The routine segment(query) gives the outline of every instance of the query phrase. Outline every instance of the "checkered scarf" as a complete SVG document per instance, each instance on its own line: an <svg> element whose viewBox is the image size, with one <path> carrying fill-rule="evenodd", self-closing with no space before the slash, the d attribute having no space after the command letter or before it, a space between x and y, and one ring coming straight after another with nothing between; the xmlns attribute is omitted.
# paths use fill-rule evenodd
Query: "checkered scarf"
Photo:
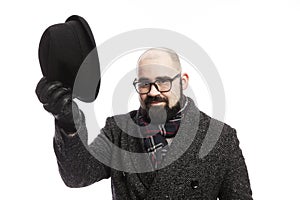
<svg viewBox="0 0 300 200"><path fill-rule="evenodd" d="M145 126L146 128L141 130L143 130L142 136L143 134L144 138L144 145L147 152L149 153L150 159L155 169L158 169L162 162L166 154L169 149L169 146L167 141L166 138L174 138L179 128L181 120L184 116L184 112L183 112L187 106L188 102L188 98L186 98L183 108L179 111L177 112L176 116L167 121L165 124L157 124L153 125L146 122L139 109L138 122L139 126Z"/></svg>

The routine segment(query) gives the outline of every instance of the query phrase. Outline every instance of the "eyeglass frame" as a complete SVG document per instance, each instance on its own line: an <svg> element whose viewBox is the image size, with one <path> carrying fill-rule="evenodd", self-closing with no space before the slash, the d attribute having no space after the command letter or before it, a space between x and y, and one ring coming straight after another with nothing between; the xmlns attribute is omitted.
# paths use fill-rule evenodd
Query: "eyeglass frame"
<svg viewBox="0 0 300 200"><path fill-rule="evenodd" d="M135 79L133 82L134 87L137 93L140 94L147 94L151 91L152 85L154 85L157 91L161 92L161 93L165 92L169 92L172 88L173 85L172 84L175 79L181 76L181 73L179 73L172 78L167 78L163 80L166 81L170 81L170 88L168 90L164 91L160 91L157 84L156 83L157 81L161 81L159 80L155 80L154 82L150 82L147 84L150 84L149 91L145 93L141 93L137 90L136 85L136 84L140 82Z"/></svg>

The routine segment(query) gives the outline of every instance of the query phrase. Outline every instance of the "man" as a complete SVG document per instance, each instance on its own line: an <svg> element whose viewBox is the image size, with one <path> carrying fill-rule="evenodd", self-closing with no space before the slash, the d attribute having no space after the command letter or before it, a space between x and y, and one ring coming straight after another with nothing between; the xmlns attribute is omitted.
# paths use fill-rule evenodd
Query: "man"
<svg viewBox="0 0 300 200"><path fill-rule="evenodd" d="M108 117L105 126L91 144L87 145L87 132L84 114L72 100L70 89L65 88L60 82L49 82L43 77L37 86L36 92L39 99L43 104L45 109L53 114L55 118L55 128L54 147L61 176L66 185L70 187L82 187L92 184L105 178L111 178L113 199L193 199L248 200L252 199L252 195L246 165L240 148L235 129L212 118L197 109L192 99L183 95L183 90L187 88L189 79L187 74L181 72L180 60L175 52L166 48L152 48L143 53L138 61L137 76L133 83L136 90L139 94L140 108L127 114ZM210 134L218 136L216 142L204 157L198 156L205 142L205 138L210 138Z"/></svg>

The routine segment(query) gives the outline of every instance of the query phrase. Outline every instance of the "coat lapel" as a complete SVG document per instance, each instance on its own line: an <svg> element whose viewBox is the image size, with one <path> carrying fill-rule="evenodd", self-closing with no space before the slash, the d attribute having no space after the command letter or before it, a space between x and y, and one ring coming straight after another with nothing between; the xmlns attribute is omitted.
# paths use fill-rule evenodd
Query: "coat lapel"
<svg viewBox="0 0 300 200"><path fill-rule="evenodd" d="M122 134L122 139L121 143L122 149L126 150L131 153L128 154L128 158L123 165L127 165L130 170L129 172L123 172L123 174L126 178L128 186L140 199L144 199L150 187L151 183L151 179L153 180L155 175L149 157L144 148L143 143L143 138L138 137L140 133L138 125L136 125L135 121L130 114L123 117L125 117L117 121L122 122L121 126L123 131ZM137 173L142 171L145 170L151 172L145 173Z"/></svg>
<svg viewBox="0 0 300 200"><path fill-rule="evenodd" d="M164 187L168 188L170 183L174 183L177 175L183 170L187 167L191 167L196 166L197 162L197 152L198 147L191 144L199 144L197 140L201 139L197 136L201 136L197 132L201 130L201 125L199 129L202 114L195 105L193 101L189 98L190 104L187 108L187 111L180 125L180 127L170 146L170 147L162 164L165 167L157 171L156 175L147 194L147 198L151 199L153 194L160 188ZM172 188L169 188L169 192L172 193Z"/></svg>

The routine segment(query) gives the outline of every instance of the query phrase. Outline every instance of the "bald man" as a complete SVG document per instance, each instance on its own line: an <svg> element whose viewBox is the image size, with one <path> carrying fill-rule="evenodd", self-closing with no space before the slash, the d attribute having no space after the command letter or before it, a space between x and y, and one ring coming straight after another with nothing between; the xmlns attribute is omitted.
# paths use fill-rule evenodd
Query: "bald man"
<svg viewBox="0 0 300 200"><path fill-rule="evenodd" d="M151 48L143 53L140 57L137 64L137 76L133 83L134 88L139 95L140 107L128 113L107 118L105 126L91 144L87 145L87 132L84 113L78 107L71 97L70 90L58 82L49 82L43 77L38 84L36 90L37 95L46 110L55 116L55 125L54 148L58 163L60 175L67 186L72 187L83 187L107 178L111 178L112 194L113 199L121 200L128 199L188 199L231 200L235 199L244 200L252 200L252 193L246 165L239 144L235 129L210 117L198 109L191 98L184 96L183 91L188 87L189 75L182 72L179 56L173 50L165 48ZM212 134L219 136L206 156L200 157L199 153L206 137L211 138Z"/></svg>

